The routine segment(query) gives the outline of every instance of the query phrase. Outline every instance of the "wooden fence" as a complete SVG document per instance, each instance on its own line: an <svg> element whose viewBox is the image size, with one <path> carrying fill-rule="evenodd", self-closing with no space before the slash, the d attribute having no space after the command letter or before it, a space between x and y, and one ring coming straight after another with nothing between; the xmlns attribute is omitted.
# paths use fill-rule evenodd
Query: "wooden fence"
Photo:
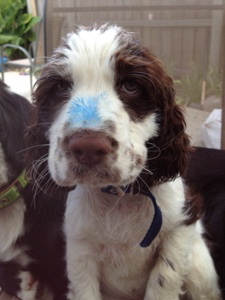
<svg viewBox="0 0 225 300"><path fill-rule="evenodd" d="M146 45L151 48L156 55L170 67L174 69L175 75L179 75L185 73L189 70L192 63L197 64L204 72L210 65L214 68L219 68L223 56L222 44L223 0L47 0L45 20L46 22L46 55L50 56L53 50L60 42L61 37L74 30L77 25L91 25L96 22L99 25L107 22L119 24L129 30L137 33Z"/></svg>

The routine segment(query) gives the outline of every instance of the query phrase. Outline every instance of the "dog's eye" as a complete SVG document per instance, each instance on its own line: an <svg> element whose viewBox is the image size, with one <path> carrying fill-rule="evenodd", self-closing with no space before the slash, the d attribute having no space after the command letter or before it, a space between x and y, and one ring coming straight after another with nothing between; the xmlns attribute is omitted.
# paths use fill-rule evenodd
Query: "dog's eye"
<svg viewBox="0 0 225 300"><path fill-rule="evenodd" d="M57 93L62 94L70 91L71 89L71 83L68 81L59 81L55 86L55 91L56 89Z"/></svg>
<svg viewBox="0 0 225 300"><path fill-rule="evenodd" d="M139 88L139 85L134 79L130 78L132 79L127 79L127 80L123 82L122 89L125 92L130 94L134 94L138 92Z"/></svg>

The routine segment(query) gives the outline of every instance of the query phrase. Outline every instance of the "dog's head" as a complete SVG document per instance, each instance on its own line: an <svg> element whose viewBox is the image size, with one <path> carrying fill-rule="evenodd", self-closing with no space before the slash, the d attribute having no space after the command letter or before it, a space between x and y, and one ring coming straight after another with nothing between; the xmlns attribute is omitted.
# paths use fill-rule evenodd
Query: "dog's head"
<svg viewBox="0 0 225 300"><path fill-rule="evenodd" d="M37 84L34 96L36 111L28 137L28 145L46 145L39 148L32 147L29 154L28 161L31 167L32 161L39 161L43 171L46 162L52 178L59 186L73 186L80 183L97 186L114 185L124 185L139 181L139 185L144 181L150 186L173 179L178 175L183 173L186 167L189 150L189 140L184 131L185 123L181 108L174 102L174 92L172 79L168 76L159 60L141 44L139 40L133 35L115 26L103 26L99 28L87 29L81 28L75 33L69 34L61 47L57 49L50 60L43 69L43 73Z"/></svg>

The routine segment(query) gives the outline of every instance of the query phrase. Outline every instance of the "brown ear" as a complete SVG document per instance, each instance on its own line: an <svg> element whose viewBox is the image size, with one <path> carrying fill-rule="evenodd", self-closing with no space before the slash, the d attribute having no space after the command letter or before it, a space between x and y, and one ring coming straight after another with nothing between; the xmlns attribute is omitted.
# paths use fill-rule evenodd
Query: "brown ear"
<svg viewBox="0 0 225 300"><path fill-rule="evenodd" d="M27 174L29 179L33 184L32 188L34 192L34 197L42 197L43 193L51 197L59 199L63 201L66 199L67 194L69 190L68 188L58 186L52 179L49 172L47 159L49 150L49 142L46 137L46 123L41 123L39 119L38 108L36 107L29 127L26 133L25 138L27 149L25 159Z"/></svg>
<svg viewBox="0 0 225 300"><path fill-rule="evenodd" d="M49 173L47 167L47 156L49 149L48 145L49 143L46 138L46 133L45 122L42 120L40 120L39 113L39 108L36 106L34 109L33 113L30 118L30 123L25 135L25 141L27 150L25 154L25 161L27 173L29 179L36 184L38 189L44 189L44 187L50 186L50 181L51 181ZM53 193L46 190L47 193Z"/></svg>
<svg viewBox="0 0 225 300"><path fill-rule="evenodd" d="M35 163L36 165L35 169L36 168L38 164L36 164L39 161L48 153L48 143L45 136L45 132L41 125L39 124L41 124L38 119L37 111L36 107L33 115L32 114L30 123L25 135L26 148L27 148L25 159L26 165L27 170L30 176L35 180L35 174L34 169ZM43 163L43 167L46 167L44 166L44 161Z"/></svg>
<svg viewBox="0 0 225 300"><path fill-rule="evenodd" d="M47 136L50 124L49 113L46 88L44 81L39 80L36 86L36 89L33 95L33 98L35 105L33 113L30 117L30 123L26 132L25 137L25 141L27 149L25 156L25 160L28 177L33 181L37 189L43 191L48 194L53 196L59 194L59 187L55 184L51 178L48 168L48 164L49 142Z"/></svg>
<svg viewBox="0 0 225 300"><path fill-rule="evenodd" d="M51 91L52 86L55 82L54 81L54 74L50 66L48 64L43 67L42 73L35 85L35 88L33 94L33 98L34 108L33 113L30 117L30 123L27 131L25 137L26 145L28 149L26 157L26 166L29 172L30 172L37 160L43 159L45 155L46 158L49 151L49 142L47 138L47 134L51 123L51 117L52 113L50 104L52 100ZM43 161L42 166L44 167L45 163ZM52 107L52 111L54 110Z"/></svg>
<svg viewBox="0 0 225 300"><path fill-rule="evenodd" d="M191 149L188 136L185 132L186 125L182 108L175 103L174 96L174 91L173 87L165 87L163 97L159 99L157 112L158 116L159 129L158 136L148 142L148 168L153 174L150 179L151 185L153 185L175 179L179 175L184 175L188 162Z"/></svg>

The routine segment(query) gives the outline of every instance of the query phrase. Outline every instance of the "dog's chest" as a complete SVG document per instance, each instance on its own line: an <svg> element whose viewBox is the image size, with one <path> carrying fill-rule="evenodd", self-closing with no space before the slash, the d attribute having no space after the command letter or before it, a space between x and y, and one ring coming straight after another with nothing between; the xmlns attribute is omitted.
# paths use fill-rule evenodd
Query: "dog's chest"
<svg viewBox="0 0 225 300"><path fill-rule="evenodd" d="M119 299L143 299L143 298L147 283L153 263L155 248L144 249L137 245L129 246L129 244L117 244L115 243L110 245L106 244L101 247L99 251L100 283L101 288L104 299L110 299L110 296Z"/></svg>
<svg viewBox="0 0 225 300"><path fill-rule="evenodd" d="M101 286L104 293L111 295L120 299L120 296L125 297L129 295L129 299L142 297L153 261L155 252L159 237L155 241L149 248L141 248L139 244L144 237L151 223L153 215L153 210L151 202L148 198L142 197L133 197L126 196L119 198L113 195L107 195L101 192L89 194L85 192L80 195L79 190L69 196L66 215L67 231L71 230L69 235L73 234L73 239L78 241L83 240L87 241L90 252L97 261L99 269ZM108 299L107 295L104 299Z"/></svg>
<svg viewBox="0 0 225 300"><path fill-rule="evenodd" d="M101 190L87 190L78 188L69 194L66 211L66 221L68 225L67 227L71 232L75 239L83 239L93 240L95 244L98 244L102 246L107 246L107 249L113 247L127 246L132 247L140 243L144 237L153 219L154 211L151 201L148 197L142 196L132 196L128 195L122 196L110 195L100 191ZM103 253L108 252L104 250Z"/></svg>

